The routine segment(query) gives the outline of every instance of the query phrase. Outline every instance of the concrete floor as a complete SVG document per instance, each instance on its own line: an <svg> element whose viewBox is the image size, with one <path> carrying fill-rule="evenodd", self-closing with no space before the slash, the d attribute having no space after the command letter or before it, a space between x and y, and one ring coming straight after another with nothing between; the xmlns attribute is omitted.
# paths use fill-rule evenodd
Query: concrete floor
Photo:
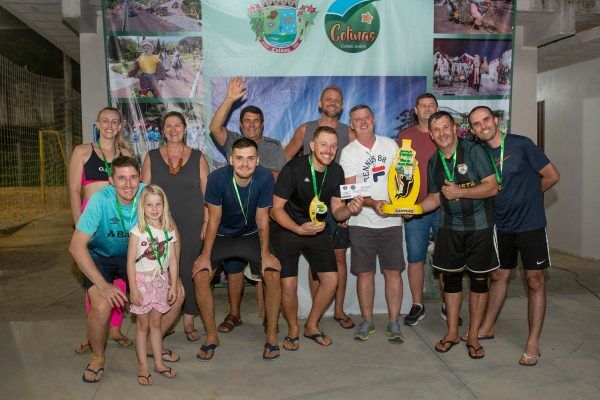
<svg viewBox="0 0 600 400"><path fill-rule="evenodd" d="M0 236L0 384L0 399L145 399L149 396L167 399L258 399L267 398L298 399L352 399L357 398L402 399L595 399L600 397L600 299L600 263L554 252L552 258L554 267L547 274L548 306L541 346L542 358L536 367L528 368L517 365L527 335L526 298L520 273L511 285L508 298L497 325L496 339L482 342L486 349L486 358L471 361L463 344L446 354L435 353L432 346L445 333L445 325L439 318L439 301L426 303L427 315L415 328L404 327L405 343L398 345L388 343L385 337L385 316L376 317L377 332L368 342L360 343L352 340L352 331L343 330L329 318L322 322L322 328L335 339L331 347L323 348L307 340L301 340L299 352L284 352L279 360L267 363L260 358L264 341L253 288L247 289L242 308L244 324L231 333L221 335L222 345L211 362L201 363L194 358L198 345L186 341L179 323L176 333L165 340L165 345L181 354L181 361L172 365L179 375L172 381L153 373L154 386L142 387L136 383L137 365L134 347L123 348L114 343L108 343L106 373L100 384L83 384L80 377L90 355L76 355L72 350L85 335L83 296L79 272L66 251L71 232L69 214L65 212L33 222L11 236ZM217 319L221 320L227 311L226 289L217 289ZM123 329L130 337L134 336L135 325L127 317ZM282 319L280 339L287 332ZM594 293L580 286L576 279Z"/></svg>

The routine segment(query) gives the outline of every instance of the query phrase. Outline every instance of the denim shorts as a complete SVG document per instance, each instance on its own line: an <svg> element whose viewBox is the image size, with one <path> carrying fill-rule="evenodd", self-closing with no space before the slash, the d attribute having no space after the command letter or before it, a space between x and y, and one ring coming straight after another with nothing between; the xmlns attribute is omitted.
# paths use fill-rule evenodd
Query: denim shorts
<svg viewBox="0 0 600 400"><path fill-rule="evenodd" d="M430 213L420 215L416 215L409 219L404 219L404 232L406 240L407 252L407 259L408 263L424 262L425 261L430 239L430 233L435 240L439 226L440 212L441 211L437 210Z"/></svg>

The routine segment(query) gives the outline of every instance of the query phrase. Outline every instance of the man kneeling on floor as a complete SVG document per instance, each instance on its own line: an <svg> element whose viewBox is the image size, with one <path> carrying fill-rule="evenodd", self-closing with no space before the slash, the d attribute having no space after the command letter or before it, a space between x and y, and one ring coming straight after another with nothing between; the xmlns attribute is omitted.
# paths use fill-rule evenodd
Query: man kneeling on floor
<svg viewBox="0 0 600 400"><path fill-rule="evenodd" d="M141 190L146 185L140 184L140 169L136 159L126 156L119 156L112 161L112 172L109 178L110 184L94 194L87 205L78 222L70 244L69 251L84 275L84 284L88 290L91 306L87 324L88 336L92 351L91 359L83 374L82 380L87 383L98 383L104 374L105 356L105 348L107 341L109 315L114 306L124 307L127 297L113 282L117 277L127 281L126 261L129 233L137 223L137 203ZM182 283L178 281L179 292L176 301L162 319L161 328L163 335L170 329L178 315L184 298ZM167 349L163 349L162 360L174 362L179 360L180 356Z"/></svg>
<svg viewBox="0 0 600 400"><path fill-rule="evenodd" d="M209 361L220 344L216 328L214 298L210 285L213 271L212 266L233 258L247 260L253 269L260 264L262 269L251 271L256 275L261 275L266 288L266 296L265 300L267 321L263 360L275 360L280 354L276 331L281 296L280 275L281 264L269 251L269 209L272 205L274 182L274 178L269 170L259 165L258 146L253 140L243 137L234 142L229 160L231 164L214 171L208 176L205 198L209 212L208 220L202 253L195 261L192 274L195 285L195 294L207 335L205 342L197 353L197 358L202 361Z"/></svg>

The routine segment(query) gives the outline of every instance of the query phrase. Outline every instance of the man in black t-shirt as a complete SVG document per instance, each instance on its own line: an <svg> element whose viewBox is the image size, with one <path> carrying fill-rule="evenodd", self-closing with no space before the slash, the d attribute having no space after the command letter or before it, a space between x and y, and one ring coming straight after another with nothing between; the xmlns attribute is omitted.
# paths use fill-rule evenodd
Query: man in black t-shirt
<svg viewBox="0 0 600 400"><path fill-rule="evenodd" d="M469 310L470 308L469 334L466 342L469 356L474 359L484 358L485 353L476 334L482 321L488 295L487 273L499 267L494 220L493 200L490 198L497 194L498 188L493 169L482 147L478 144L459 139L456 134L456 126L451 115L443 110L431 115L428 122L430 133L438 148L429 160L428 167L428 195L421 204L425 213L441 208L440 226L435 243L433 266L444 273L444 299L446 304L448 329L447 333L435 346L436 351L444 353L460 342L458 331L460 305L462 300L462 271L467 269L470 281Z"/></svg>
<svg viewBox="0 0 600 400"><path fill-rule="evenodd" d="M328 235L324 233L325 225L322 221L326 215L327 207L331 208L334 218L339 221L343 221L361 212L363 200L359 195L346 204L340 199L340 185L344 185L344 172L340 165L334 162L338 140L336 131L331 127L322 126L315 131L311 146L312 154L296 158L287 163L282 170L275 186L271 216L274 221L271 231L271 241L273 248L273 253L281 263L282 293L282 304L284 315L288 323L289 331L283 343L284 350L293 351L299 349L299 328L297 318L297 278L300 253L304 254L314 272L318 274L320 285L313 298L313 304L304 328L304 336L323 346L329 346L333 341L319 329L318 323L322 315L333 299L338 283L338 272L333 247ZM310 219L311 210L317 210L317 223Z"/></svg>

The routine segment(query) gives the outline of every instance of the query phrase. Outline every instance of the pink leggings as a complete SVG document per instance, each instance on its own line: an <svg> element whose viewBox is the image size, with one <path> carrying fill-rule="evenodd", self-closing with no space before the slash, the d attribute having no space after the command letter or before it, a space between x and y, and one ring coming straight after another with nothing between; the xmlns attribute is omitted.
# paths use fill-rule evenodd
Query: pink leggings
<svg viewBox="0 0 600 400"><path fill-rule="evenodd" d="M120 327L122 323L123 318L124 308L122 307L115 307L111 310L110 317L110 326L115 327ZM117 279L112 282L124 293L126 293L126 282L121 279ZM89 315L91 306L87 290L85 296L86 310L86 314Z"/></svg>
<svg viewBox="0 0 600 400"><path fill-rule="evenodd" d="M110 326L115 327L120 327L122 323L123 317L124 307L114 307L110 314ZM121 279L117 279L112 282L124 293L126 293L126 282ZM89 296L86 289L85 296L86 314L88 315L90 314L91 306ZM89 199L84 198L82 204L82 211L83 211Z"/></svg>

